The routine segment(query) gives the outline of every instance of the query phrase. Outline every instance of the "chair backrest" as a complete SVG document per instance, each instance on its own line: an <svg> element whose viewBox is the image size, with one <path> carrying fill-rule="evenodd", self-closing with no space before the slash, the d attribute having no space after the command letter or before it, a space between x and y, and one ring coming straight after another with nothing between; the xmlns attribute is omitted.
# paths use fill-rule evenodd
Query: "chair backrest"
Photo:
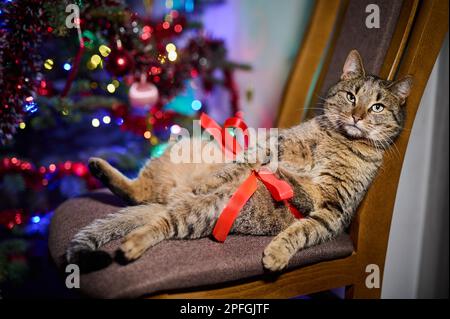
<svg viewBox="0 0 450 319"><path fill-rule="evenodd" d="M287 127L297 124L303 119L311 117L320 109L319 97L324 96L329 86L338 80L347 54L352 49L356 49L361 53L367 72L392 80L410 73L414 78L413 90L407 101L407 117L405 129L393 147L395 151L386 153L383 167L365 197L351 226L351 235L354 242L358 262L362 267L369 264L377 264L383 272L392 214L402 165L414 119L426 84L448 29L448 1L434 0L317 0L313 12L308 30L301 47L289 81L286 88L277 123L279 127ZM374 4L380 9L380 28L367 28L365 21L370 12L366 12L367 7ZM379 288L365 291L366 297L380 297ZM363 271L356 280L364 282Z"/></svg>

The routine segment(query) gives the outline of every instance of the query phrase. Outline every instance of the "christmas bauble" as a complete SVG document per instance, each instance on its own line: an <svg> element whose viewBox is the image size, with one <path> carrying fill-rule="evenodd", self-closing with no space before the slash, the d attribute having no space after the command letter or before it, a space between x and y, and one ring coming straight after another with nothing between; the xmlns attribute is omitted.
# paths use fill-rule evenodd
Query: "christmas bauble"
<svg viewBox="0 0 450 319"><path fill-rule="evenodd" d="M150 107L157 102L159 97L159 93L157 87L153 84L148 82L144 82L136 82L131 85L129 92L129 100L132 107L139 108L145 108Z"/></svg>
<svg viewBox="0 0 450 319"><path fill-rule="evenodd" d="M108 61L106 65L107 70L111 73L116 76L122 76L132 71L134 67L134 62L131 55L127 51L121 47L122 48L117 48L112 50L108 57Z"/></svg>

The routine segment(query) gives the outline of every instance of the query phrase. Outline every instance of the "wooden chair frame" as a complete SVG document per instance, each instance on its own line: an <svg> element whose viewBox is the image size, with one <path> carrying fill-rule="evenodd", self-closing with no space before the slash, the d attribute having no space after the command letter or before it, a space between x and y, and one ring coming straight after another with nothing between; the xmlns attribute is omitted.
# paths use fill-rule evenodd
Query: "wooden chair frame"
<svg viewBox="0 0 450 319"><path fill-rule="evenodd" d="M374 264L378 266L382 278L392 216L401 169L413 123L422 95L448 29L448 1L436 0L404 0L399 19L379 76L392 80L410 74L414 76L414 88L407 102L407 117L405 129L395 144L398 153L385 155L384 168L379 174L365 197L351 226L350 231L355 250L350 257L318 263L281 274L276 280L269 281L264 277L256 278L209 287L161 293L150 298L286 298L323 291L338 287L346 287L346 298L381 298L381 288L369 288L365 285L367 265ZM307 118L312 115L310 106L316 102L311 91L316 92L321 88L334 48L341 21L349 0L317 0L310 23L286 88L278 119L278 127L287 127L297 124L302 117Z"/></svg>

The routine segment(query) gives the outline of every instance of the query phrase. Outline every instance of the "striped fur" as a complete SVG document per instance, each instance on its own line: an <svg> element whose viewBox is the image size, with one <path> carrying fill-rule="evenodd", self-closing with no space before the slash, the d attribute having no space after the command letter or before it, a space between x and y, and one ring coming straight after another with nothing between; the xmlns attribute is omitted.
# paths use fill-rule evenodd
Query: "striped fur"
<svg viewBox="0 0 450 319"><path fill-rule="evenodd" d="M263 253L263 265L274 272L286 268L290 258L299 250L327 241L344 231L351 221L359 204L381 165L384 151L391 145L402 129L404 117L404 103L411 86L411 78L392 83L364 73L361 59L356 51L352 51L347 58L341 80L330 89L324 102L323 113L305 123L280 132L277 175L291 184L294 190L292 204L307 217L297 221L284 205L274 201L265 187L261 185L244 207L232 227L233 233L276 236ZM232 195L251 171L269 163L249 164L172 164L167 151L161 158L149 161L134 181L125 177L103 160L93 158L90 162L91 171L115 193L136 206L130 206L117 213L96 221L81 230L73 239L67 251L68 262L77 262L81 252L96 250L109 241L118 238L124 238L120 249L127 260L139 258L148 248L166 239L198 238L210 235L219 215Z"/></svg>

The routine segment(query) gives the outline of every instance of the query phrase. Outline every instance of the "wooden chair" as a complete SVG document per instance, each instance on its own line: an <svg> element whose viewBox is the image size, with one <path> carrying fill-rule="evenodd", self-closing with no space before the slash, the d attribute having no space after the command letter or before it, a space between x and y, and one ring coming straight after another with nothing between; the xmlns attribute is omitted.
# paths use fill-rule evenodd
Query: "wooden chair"
<svg viewBox="0 0 450 319"><path fill-rule="evenodd" d="M405 129L395 144L398 153L386 154L383 169L379 174L365 197L351 226L350 231L355 249L352 255L348 257L319 263L301 268L282 274L277 280L269 282L262 278L254 279L231 285L223 285L219 288L189 290L153 295L152 298L286 298L323 291L338 287L346 287L346 298L381 298L381 288L369 288L365 285L367 265L374 264L380 268L380 283L381 285L391 220L401 169L412 126L422 95L448 29L448 2L440 0L367 1L331 0L317 0L311 19L292 72L286 88L277 123L279 127L287 127L298 124L300 120L314 116L318 98L331 83L337 79L345 57L349 50L355 48L361 51L363 58L372 57L367 62L369 71L391 80L409 74L414 75L414 88L407 102L407 117ZM381 19L387 18L388 30L364 30L365 6L371 3L379 4L381 8ZM388 41L383 50L374 45L378 42ZM384 11L391 13L388 17L383 17ZM363 34L354 34L355 30Z"/></svg>

